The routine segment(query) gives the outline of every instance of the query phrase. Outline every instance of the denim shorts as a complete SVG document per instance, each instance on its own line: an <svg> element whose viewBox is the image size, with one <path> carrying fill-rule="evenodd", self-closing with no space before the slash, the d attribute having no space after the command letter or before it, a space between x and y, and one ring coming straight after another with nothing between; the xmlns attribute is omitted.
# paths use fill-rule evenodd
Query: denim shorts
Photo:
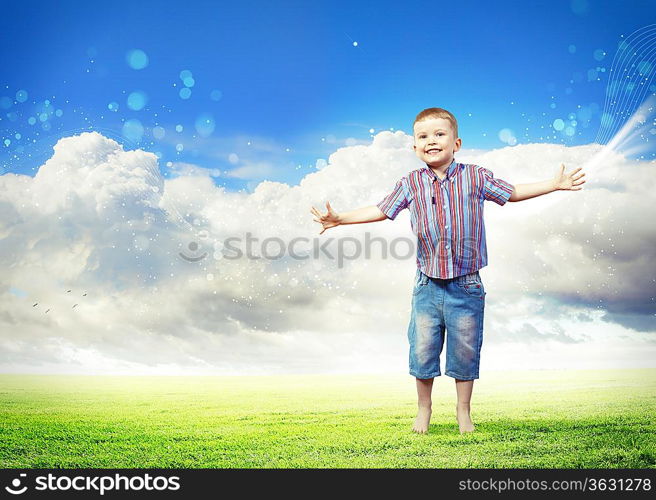
<svg viewBox="0 0 656 500"><path fill-rule="evenodd" d="M478 271L451 279L430 278L418 269L413 290L411 319L408 330L410 374L420 379L428 379L441 375L440 366L440 356L446 336L446 358L445 375L462 380L471 380L479 378L480 353L483 339L483 322L485 297L486 293Z"/></svg>

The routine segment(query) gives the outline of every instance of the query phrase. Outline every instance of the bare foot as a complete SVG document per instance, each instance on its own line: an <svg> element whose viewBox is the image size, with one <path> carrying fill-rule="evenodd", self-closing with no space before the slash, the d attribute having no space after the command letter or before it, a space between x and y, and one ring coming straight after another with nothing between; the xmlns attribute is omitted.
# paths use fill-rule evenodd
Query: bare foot
<svg viewBox="0 0 656 500"><path fill-rule="evenodd" d="M431 416L431 407L420 406L413 426L413 431L420 434L423 434L427 433Z"/></svg>
<svg viewBox="0 0 656 500"><path fill-rule="evenodd" d="M458 404L456 407L456 417L459 427L460 433L473 432L475 428L470 416L470 404Z"/></svg>

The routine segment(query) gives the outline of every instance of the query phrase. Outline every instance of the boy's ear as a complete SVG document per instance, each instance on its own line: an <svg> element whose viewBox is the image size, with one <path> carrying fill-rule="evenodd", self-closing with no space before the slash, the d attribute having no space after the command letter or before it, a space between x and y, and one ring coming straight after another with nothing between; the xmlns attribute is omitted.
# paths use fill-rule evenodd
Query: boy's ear
<svg viewBox="0 0 656 500"><path fill-rule="evenodd" d="M455 145L454 152L459 151L461 147L462 143L462 142L461 138L457 138L455 142Z"/></svg>

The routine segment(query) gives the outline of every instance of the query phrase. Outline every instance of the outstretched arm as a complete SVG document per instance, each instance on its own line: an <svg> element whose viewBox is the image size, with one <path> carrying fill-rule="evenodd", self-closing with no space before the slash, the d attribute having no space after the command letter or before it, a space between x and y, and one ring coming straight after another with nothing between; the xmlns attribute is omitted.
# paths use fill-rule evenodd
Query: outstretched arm
<svg viewBox="0 0 656 500"><path fill-rule="evenodd" d="M320 223L323 227L320 235L327 229L340 225L347 224L354 224L381 221L388 217L376 206L369 206L338 214L332 208L329 202L326 202L327 213L322 214L312 206L311 212L315 217L314 221Z"/></svg>
<svg viewBox="0 0 656 500"><path fill-rule="evenodd" d="M585 182L584 177L585 173L576 174L582 169L581 167L569 173L564 173L565 167L562 163L560 170L553 179L529 184L518 184L514 186L514 189L509 201L513 202L517 201L521 201L532 198L559 190L570 190L575 191L583 189L579 186Z"/></svg>

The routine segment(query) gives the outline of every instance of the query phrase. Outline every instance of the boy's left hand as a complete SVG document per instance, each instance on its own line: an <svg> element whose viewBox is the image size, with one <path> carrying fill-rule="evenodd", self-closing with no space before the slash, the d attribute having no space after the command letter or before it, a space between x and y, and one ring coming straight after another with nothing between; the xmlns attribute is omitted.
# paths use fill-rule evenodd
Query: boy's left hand
<svg viewBox="0 0 656 500"><path fill-rule="evenodd" d="M585 173L576 174L583 169L580 167L573 171L565 174L565 165L561 163L561 167L554 180L554 184L555 190L581 190L580 184L585 183L584 177Z"/></svg>

